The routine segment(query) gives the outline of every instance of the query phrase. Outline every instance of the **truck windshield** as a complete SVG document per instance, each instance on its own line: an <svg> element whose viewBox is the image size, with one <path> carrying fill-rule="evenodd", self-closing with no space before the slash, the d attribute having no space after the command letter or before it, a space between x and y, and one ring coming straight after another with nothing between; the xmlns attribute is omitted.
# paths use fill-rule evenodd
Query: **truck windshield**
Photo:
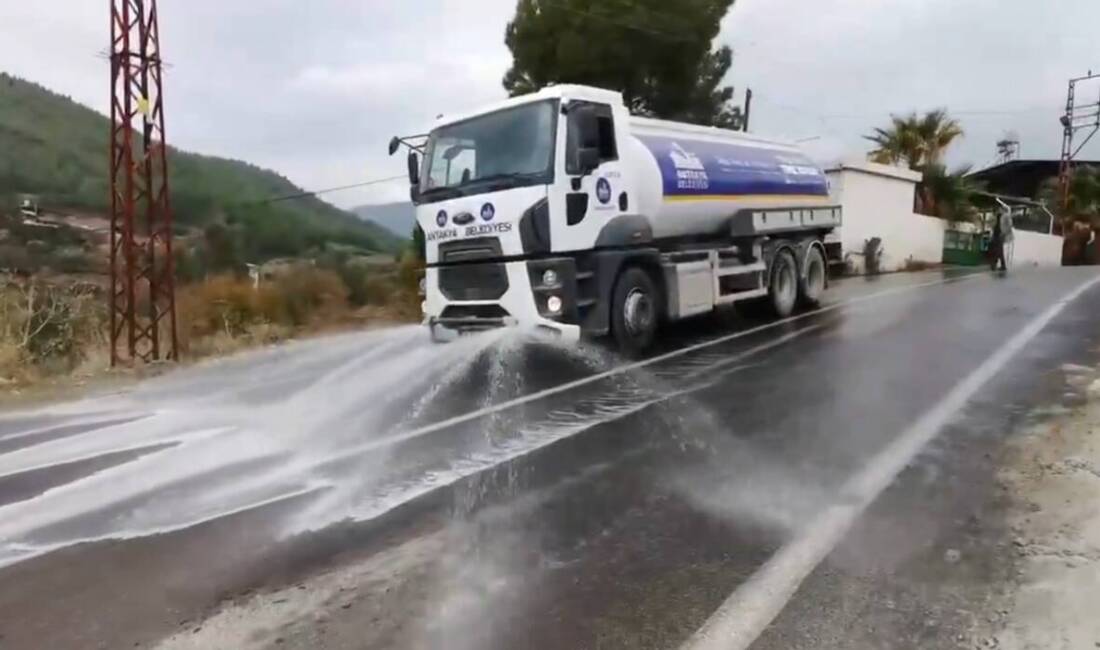
<svg viewBox="0 0 1100 650"><path fill-rule="evenodd" d="M420 188L421 201L427 202L504 188L548 183L552 181L556 118L556 102L551 100L528 104L498 111L439 128L431 132L426 149L426 162Z"/></svg>

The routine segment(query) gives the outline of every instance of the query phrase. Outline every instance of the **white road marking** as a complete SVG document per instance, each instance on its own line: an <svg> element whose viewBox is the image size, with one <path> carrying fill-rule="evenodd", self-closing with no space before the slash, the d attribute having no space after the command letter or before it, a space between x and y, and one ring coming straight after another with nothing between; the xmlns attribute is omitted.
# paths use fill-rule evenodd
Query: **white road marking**
<svg viewBox="0 0 1100 650"><path fill-rule="evenodd" d="M684 347L651 358L625 364L585 377L567 382L496 404L468 412L416 428L372 441L357 449L359 451L414 439L472 420L587 385L594 382L629 371L645 367L695 351L771 329L782 325L827 313L847 306L928 287L988 276L976 274L899 287L849 299L845 301L825 306L813 311L771 322L755 327Z"/></svg>
<svg viewBox="0 0 1100 650"><path fill-rule="evenodd" d="M1100 281L1100 277L1095 277L1071 291L1034 319L959 383L939 402L869 462L860 472L849 479L841 489L839 502L822 513L779 550L745 582L737 588L696 633L682 646L681 650L735 650L748 648L790 601L803 581L825 558L843 538L860 515L930 441L934 439L946 423L1029 342L1072 301Z"/></svg>

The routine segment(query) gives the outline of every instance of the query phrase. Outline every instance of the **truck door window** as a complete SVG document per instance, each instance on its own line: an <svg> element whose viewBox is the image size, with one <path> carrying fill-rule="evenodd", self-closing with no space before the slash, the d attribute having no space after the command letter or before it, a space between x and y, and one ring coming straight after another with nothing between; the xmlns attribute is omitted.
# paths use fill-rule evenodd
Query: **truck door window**
<svg viewBox="0 0 1100 650"><path fill-rule="evenodd" d="M575 116L580 108L595 111L597 127L596 140L581 143L582 135L575 119L569 119L569 127L567 133L566 174L579 174L578 151L582 148L598 148L600 163L617 160L617 147L615 137L614 123L610 105L585 102L570 102L570 114Z"/></svg>
<svg viewBox="0 0 1100 650"><path fill-rule="evenodd" d="M467 179L476 173L476 143L470 140L440 139L435 145L442 153L442 162L431 166L431 173L427 180L426 187L454 186Z"/></svg>

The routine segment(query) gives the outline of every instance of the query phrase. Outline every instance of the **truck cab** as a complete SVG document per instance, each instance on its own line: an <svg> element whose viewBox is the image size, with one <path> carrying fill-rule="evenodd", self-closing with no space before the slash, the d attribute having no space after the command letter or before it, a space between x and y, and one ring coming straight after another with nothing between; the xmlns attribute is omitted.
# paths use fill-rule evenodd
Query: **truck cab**
<svg viewBox="0 0 1100 650"><path fill-rule="evenodd" d="M471 330L515 324L530 325L563 338L578 338L582 332L578 313L587 307L576 294L577 268L570 257L556 258L555 253L592 249L607 223L627 210L632 189L619 163L615 113L623 110L621 95L610 91L572 86L558 86L505 102L476 114L443 119L429 132L413 193L418 223L425 233L427 265L425 315L434 332L443 329ZM599 211L600 219L586 217Z"/></svg>

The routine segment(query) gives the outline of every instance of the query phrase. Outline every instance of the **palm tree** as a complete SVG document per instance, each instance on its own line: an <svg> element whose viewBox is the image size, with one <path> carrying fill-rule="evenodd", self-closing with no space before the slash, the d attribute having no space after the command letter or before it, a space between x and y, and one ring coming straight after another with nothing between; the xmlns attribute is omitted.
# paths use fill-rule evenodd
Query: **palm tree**
<svg viewBox="0 0 1100 650"><path fill-rule="evenodd" d="M876 128L873 134L864 137L878 146L867 155L871 161L889 164L903 163L915 170L921 170L926 166L940 163L944 152L955 139L962 136L963 132L957 121L948 117L946 109L936 109L919 116L915 113L900 117L895 115L891 115L891 125L886 128Z"/></svg>
<svg viewBox="0 0 1100 650"><path fill-rule="evenodd" d="M870 161L895 165L904 164L913 170L922 172L923 177L914 197L914 211L952 220L966 219L974 187L968 185L965 178L968 168L948 173L942 164L943 154L953 141L964 134L957 121L949 117L946 109L936 109L920 115L914 112L906 116L891 115L891 125L886 128L876 128L872 134L864 137L877 145L868 155Z"/></svg>
<svg viewBox="0 0 1100 650"><path fill-rule="evenodd" d="M925 114L916 124L916 132L922 144L924 157L922 163L927 166L939 164L947 147L957 138L963 136L963 130L957 121L948 117L946 109L936 109Z"/></svg>
<svg viewBox="0 0 1100 650"><path fill-rule="evenodd" d="M935 163L926 166L923 171L923 178L917 189L918 212L955 222L972 221L977 213L972 201L973 195L980 188L967 177L971 168L968 164L949 172L943 164Z"/></svg>
<svg viewBox="0 0 1100 650"><path fill-rule="evenodd" d="M915 125L915 116L904 118L891 115L891 125L887 128L875 128L873 135L863 136L878 146L867 155L869 159L874 162L893 165L904 164L911 167L919 163L923 155L921 144Z"/></svg>

